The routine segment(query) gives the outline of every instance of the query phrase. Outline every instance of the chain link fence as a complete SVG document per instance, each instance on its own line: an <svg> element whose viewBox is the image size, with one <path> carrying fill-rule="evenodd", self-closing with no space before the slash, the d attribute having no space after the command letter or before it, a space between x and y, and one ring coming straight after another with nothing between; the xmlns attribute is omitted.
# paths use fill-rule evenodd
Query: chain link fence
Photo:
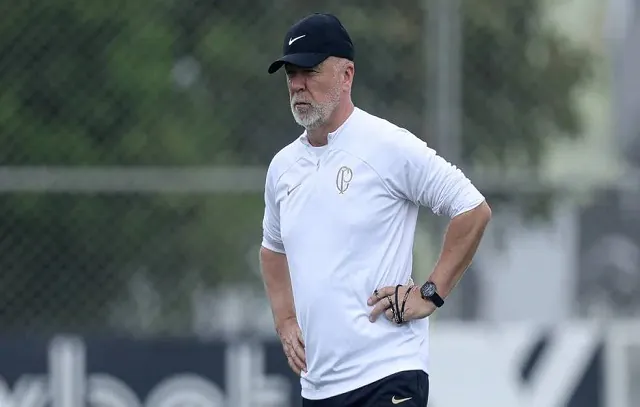
<svg viewBox="0 0 640 407"><path fill-rule="evenodd" d="M447 57L444 49L434 56L433 24L439 21L433 1L291 1L146 0L103 2L53 0L46 2L10 2L2 6L3 21L0 27L0 164L7 170L0 175L0 248L0 322L5 331L67 330L181 334L193 331L198 293L227 284L246 283L261 290L255 264L261 231L262 204L261 171L245 177L242 168L264 168L274 153L300 133L290 115L284 77L267 75L267 65L279 55L286 28L312 11L330 11L338 15L351 33L356 47L356 77L353 99L361 107L404 126L429 142L435 142L427 118L438 103L430 98L437 80L438 56ZM582 123L571 98L574 89L589 78L589 54L542 24L542 4L532 0L461 1L460 26L460 160L471 165L536 167L549 138L579 137ZM239 170L210 176L199 171L213 166Z"/></svg>

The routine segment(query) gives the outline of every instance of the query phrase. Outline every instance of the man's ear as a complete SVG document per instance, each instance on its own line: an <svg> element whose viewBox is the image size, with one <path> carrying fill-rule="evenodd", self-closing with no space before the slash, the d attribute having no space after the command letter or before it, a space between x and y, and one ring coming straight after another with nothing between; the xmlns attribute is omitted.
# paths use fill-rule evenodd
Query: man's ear
<svg viewBox="0 0 640 407"><path fill-rule="evenodd" d="M343 70L342 75L344 75L344 82L346 89L344 90L350 90L353 84L355 72L355 67L353 63L352 62L348 62L345 66Z"/></svg>

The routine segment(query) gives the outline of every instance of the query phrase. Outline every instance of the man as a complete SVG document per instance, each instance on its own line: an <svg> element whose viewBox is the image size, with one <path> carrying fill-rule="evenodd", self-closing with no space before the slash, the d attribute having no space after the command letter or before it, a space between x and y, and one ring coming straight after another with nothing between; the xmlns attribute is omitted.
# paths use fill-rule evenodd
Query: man
<svg viewBox="0 0 640 407"><path fill-rule="evenodd" d="M269 74L285 68L293 118L305 131L301 136L276 154L268 168L265 189L264 235L260 255L266 291L271 304L276 328L291 368L301 376L303 406L426 406L428 397L428 318L449 294L471 261L491 214L484 198L461 172L441 158L421 140L405 130L355 107L350 97L354 75L354 48L348 33L336 17L328 14L312 14L293 25L284 37L283 56L269 67ZM413 241L419 206L428 206L434 213L451 217L441 255L428 281L420 287L405 283L411 278Z"/></svg>

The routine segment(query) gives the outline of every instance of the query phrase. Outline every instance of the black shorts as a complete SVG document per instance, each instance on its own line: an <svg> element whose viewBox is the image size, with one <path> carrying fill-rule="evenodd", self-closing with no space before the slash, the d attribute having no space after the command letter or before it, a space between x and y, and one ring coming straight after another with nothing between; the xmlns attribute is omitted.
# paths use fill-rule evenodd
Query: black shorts
<svg viewBox="0 0 640 407"><path fill-rule="evenodd" d="M427 407L429 391L429 382L428 375L422 371L406 371L397 373L350 392L326 399L318 400L308 400L303 398L303 407L384 407L388 406L409 407Z"/></svg>

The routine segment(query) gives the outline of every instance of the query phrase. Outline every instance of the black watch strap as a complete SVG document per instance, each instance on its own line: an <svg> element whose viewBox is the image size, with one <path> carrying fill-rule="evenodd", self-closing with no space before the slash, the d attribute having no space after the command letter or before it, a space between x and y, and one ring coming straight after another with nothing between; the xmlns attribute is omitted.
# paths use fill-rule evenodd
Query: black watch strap
<svg viewBox="0 0 640 407"><path fill-rule="evenodd" d="M440 295L436 292L429 298L438 308L443 306L444 305L444 301Z"/></svg>

